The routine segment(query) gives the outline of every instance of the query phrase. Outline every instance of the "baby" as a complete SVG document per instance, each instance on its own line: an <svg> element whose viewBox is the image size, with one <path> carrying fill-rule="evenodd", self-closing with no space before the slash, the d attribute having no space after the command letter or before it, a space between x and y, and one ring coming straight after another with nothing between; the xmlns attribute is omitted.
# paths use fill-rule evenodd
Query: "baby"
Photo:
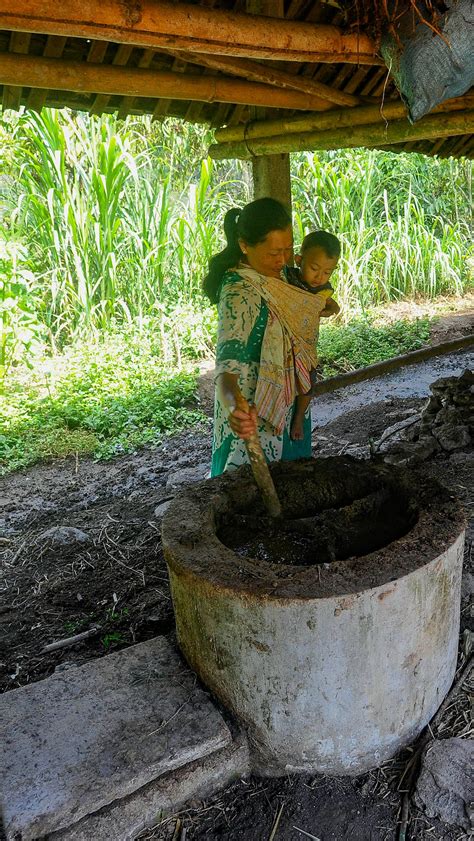
<svg viewBox="0 0 474 841"><path fill-rule="evenodd" d="M329 280L338 263L341 249L339 240L331 233L324 231L317 231L309 234L303 240L300 254L295 257L298 268L286 268L286 277L289 283L317 295L323 295L326 299L326 304L319 317L327 317L340 313L340 307L332 297L334 291ZM305 413L311 401L312 390L317 381L316 372L313 368L310 373L312 387L309 392L296 398L296 406L291 426L290 435L293 440L303 440L303 421ZM315 345L319 335L315 335Z"/></svg>

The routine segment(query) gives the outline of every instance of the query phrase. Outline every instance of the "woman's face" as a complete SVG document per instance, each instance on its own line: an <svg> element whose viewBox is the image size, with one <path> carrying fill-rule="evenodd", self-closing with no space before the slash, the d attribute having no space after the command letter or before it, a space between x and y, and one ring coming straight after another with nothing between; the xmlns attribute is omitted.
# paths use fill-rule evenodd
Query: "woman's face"
<svg viewBox="0 0 474 841"><path fill-rule="evenodd" d="M263 275L278 278L284 265L291 261L293 250L293 237L291 225L282 230L275 230L268 233L265 240L255 245L248 244L243 240L239 240L239 245L249 265L258 272Z"/></svg>

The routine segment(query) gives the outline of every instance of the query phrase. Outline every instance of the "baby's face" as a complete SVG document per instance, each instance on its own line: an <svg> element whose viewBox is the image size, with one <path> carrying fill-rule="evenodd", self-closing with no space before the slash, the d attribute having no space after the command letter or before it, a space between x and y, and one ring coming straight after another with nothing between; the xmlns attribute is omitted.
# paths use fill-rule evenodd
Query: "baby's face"
<svg viewBox="0 0 474 841"><path fill-rule="evenodd" d="M313 288L323 285L328 282L338 262L338 257L329 257L322 247L318 246L307 249L300 258L298 262L300 266L303 280L307 285Z"/></svg>

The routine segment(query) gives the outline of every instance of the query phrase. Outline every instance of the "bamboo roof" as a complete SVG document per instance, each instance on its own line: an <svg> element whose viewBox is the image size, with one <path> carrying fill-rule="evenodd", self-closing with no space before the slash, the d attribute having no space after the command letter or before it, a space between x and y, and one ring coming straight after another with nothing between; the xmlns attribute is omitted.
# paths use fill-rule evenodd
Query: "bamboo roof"
<svg viewBox="0 0 474 841"><path fill-rule="evenodd" d="M349 29L342 8L333 0L160 0L0 0L0 83L3 109L66 107L95 114L116 113L123 118L130 114L151 114L155 120L171 116L221 129L221 144L239 139L242 157L284 150L261 142L254 125L269 121L275 125L273 139L292 133L296 119L310 119L311 130L305 127L306 140L293 148L334 148L342 145L355 124L354 144L431 154L474 157L474 89L415 124L413 133L394 83L369 34ZM387 121L383 108L397 116L399 131L384 131ZM374 116L367 132L357 116L365 108ZM331 139L332 110L338 127ZM325 128L318 133L318 114ZM251 132L257 133L252 147Z"/></svg>

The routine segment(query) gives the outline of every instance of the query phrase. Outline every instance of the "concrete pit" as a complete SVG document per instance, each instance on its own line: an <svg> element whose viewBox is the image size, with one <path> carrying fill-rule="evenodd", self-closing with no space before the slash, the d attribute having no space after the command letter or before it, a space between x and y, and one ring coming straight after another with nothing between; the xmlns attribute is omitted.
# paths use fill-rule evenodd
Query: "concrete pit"
<svg viewBox="0 0 474 841"><path fill-rule="evenodd" d="M267 518L248 467L187 488L172 503L163 521L163 545L169 569L179 644L189 664L223 704L243 722L251 740L254 771L270 775L301 771L355 775L381 764L414 739L432 717L451 685L456 665L465 520L458 502L437 482L388 465L339 457L274 464L271 470L283 509L283 518L275 523Z"/></svg>

